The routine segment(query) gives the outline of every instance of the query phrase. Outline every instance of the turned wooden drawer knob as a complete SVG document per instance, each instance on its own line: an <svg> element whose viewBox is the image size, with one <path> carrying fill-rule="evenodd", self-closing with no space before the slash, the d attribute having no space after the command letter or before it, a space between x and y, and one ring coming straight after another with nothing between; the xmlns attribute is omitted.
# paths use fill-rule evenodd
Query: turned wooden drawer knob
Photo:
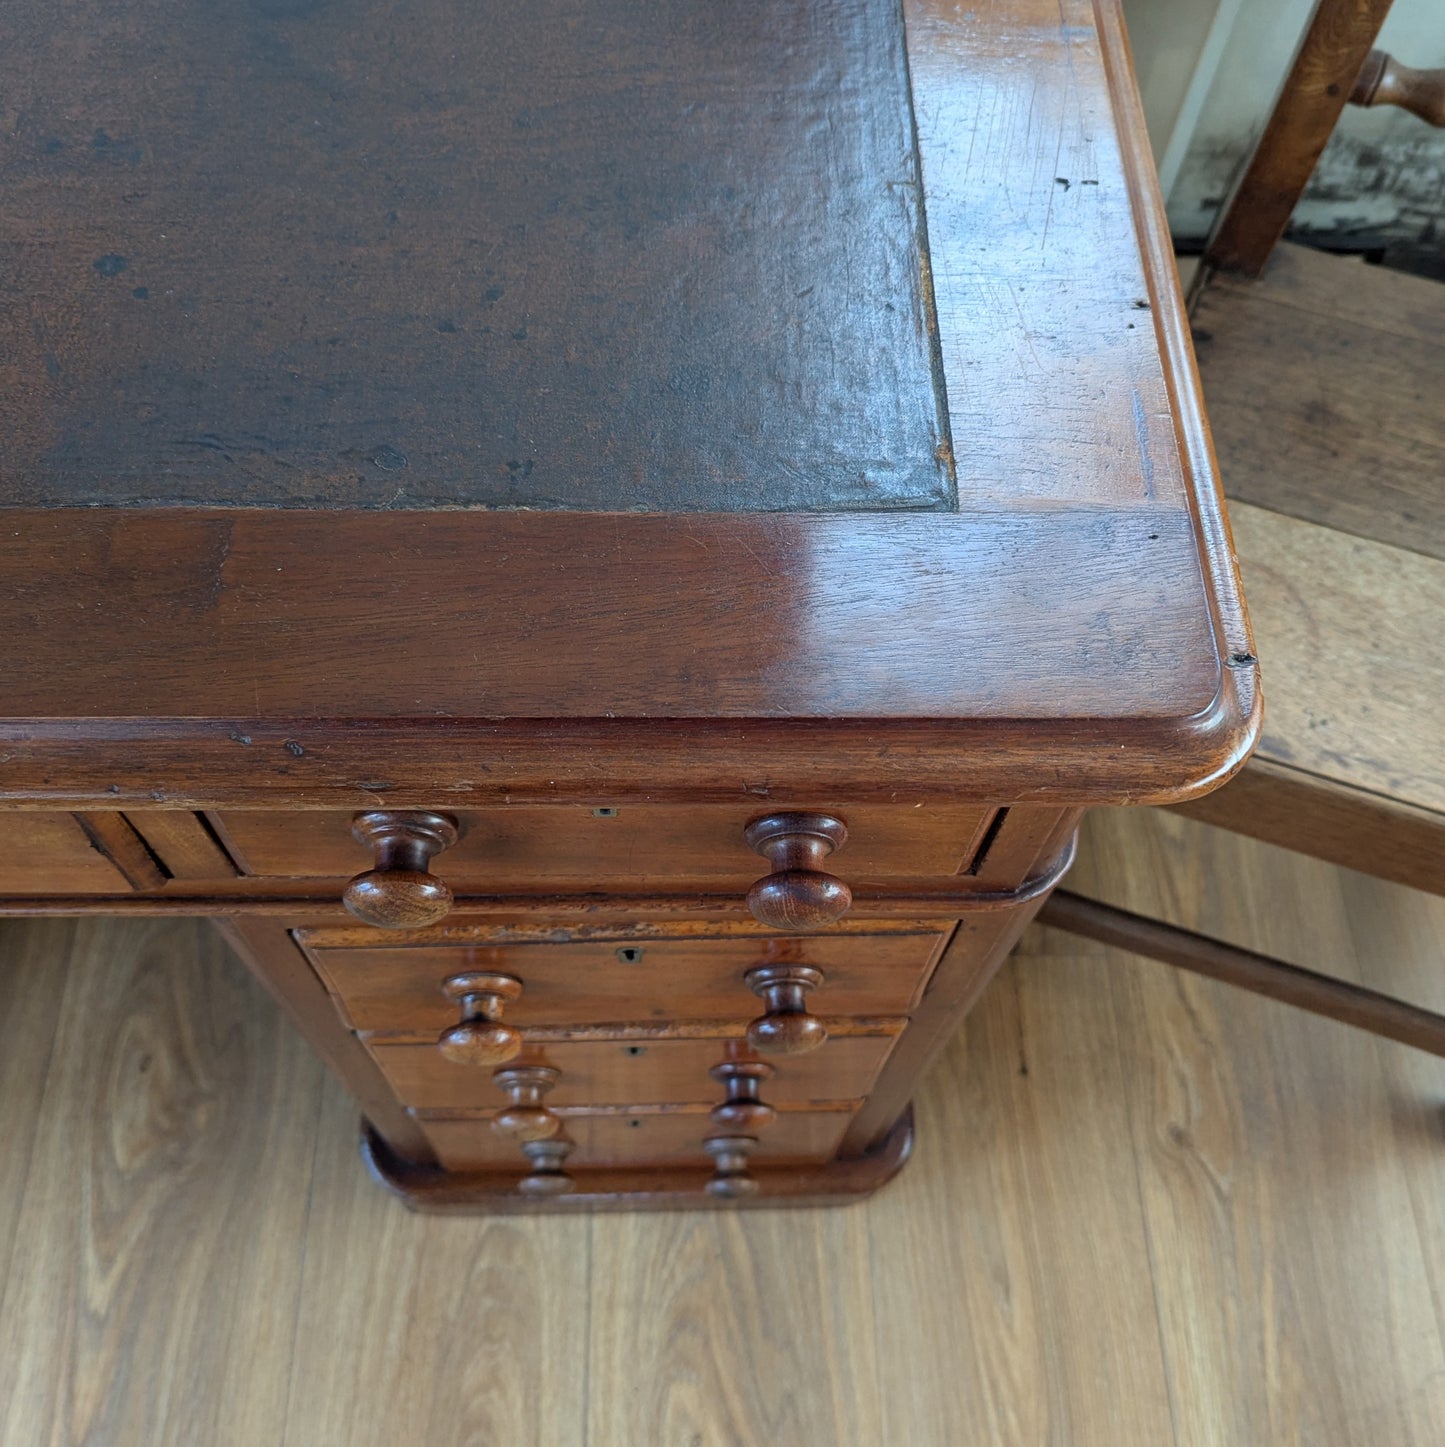
<svg viewBox="0 0 1445 1447"><path fill-rule="evenodd" d="M714 1172L705 1189L709 1195L731 1198L754 1194L758 1191L758 1183L749 1173L749 1157L759 1144L756 1138L743 1135L718 1135L705 1138L703 1148L714 1160Z"/></svg>
<svg viewBox="0 0 1445 1447"><path fill-rule="evenodd" d="M508 1096L510 1103L496 1112L492 1126L500 1133L523 1144L549 1139L558 1135L562 1127L561 1119L544 1106L543 1099L560 1078L560 1072L550 1066L508 1066L493 1073L493 1083Z"/></svg>
<svg viewBox="0 0 1445 1447"><path fill-rule="evenodd" d="M756 920L770 927L785 930L811 930L836 922L848 911L853 898L848 884L820 869L823 861L846 841L847 831L843 821L825 814L779 813L755 819L744 829L747 845L770 861L772 872L753 884L746 899Z"/></svg>
<svg viewBox="0 0 1445 1447"><path fill-rule="evenodd" d="M575 1144L566 1135L558 1135L551 1138L524 1142L521 1148L532 1170L518 1182L518 1190L529 1195L556 1195L570 1193L576 1184L563 1168L566 1158L575 1148Z"/></svg>
<svg viewBox="0 0 1445 1447"><path fill-rule="evenodd" d="M761 1054L800 1054L813 1050L825 1043L828 1037L826 1026L806 1009L807 994L823 983L824 976L818 969L804 965L757 966L746 974L745 983L766 1005L768 1012L749 1023L746 1034L748 1044Z"/></svg>
<svg viewBox="0 0 1445 1447"><path fill-rule="evenodd" d="M719 1129L751 1134L766 1127L776 1118L774 1107L762 1101L760 1094L762 1084L774 1074L774 1067L763 1061L728 1060L711 1067L710 1075L725 1087L725 1100L712 1108L710 1118Z"/></svg>
<svg viewBox="0 0 1445 1447"><path fill-rule="evenodd" d="M452 976L443 983L444 993L460 1005L461 1020L438 1036L438 1046L443 1056L453 1063L471 1066L500 1065L520 1054L523 1042L519 1031L500 1022L505 1002L521 997L522 985L516 978L501 974L469 972Z"/></svg>
<svg viewBox="0 0 1445 1447"><path fill-rule="evenodd" d="M459 836L457 820L445 815L422 811L375 811L358 814L352 824L353 837L373 850L374 868L351 879L342 897L347 910L364 923L386 929L410 929L435 924L447 914L454 900L449 886L428 871L434 856L455 844Z"/></svg>

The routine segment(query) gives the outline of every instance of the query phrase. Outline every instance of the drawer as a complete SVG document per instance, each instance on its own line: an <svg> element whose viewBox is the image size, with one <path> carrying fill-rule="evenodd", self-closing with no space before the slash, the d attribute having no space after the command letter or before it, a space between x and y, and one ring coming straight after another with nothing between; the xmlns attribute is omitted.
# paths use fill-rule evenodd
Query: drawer
<svg viewBox="0 0 1445 1447"><path fill-rule="evenodd" d="M522 994L506 1007L505 1019L516 1027L678 1020L744 1020L761 1012L743 979L758 964L804 963L823 971L824 983L811 995L809 1008L822 1016L906 1015L915 1003L949 934L936 930L917 933L830 933L824 936L778 938L762 934L715 938L620 937L576 942L487 945L405 945L339 949L326 947L322 930L304 935L307 951L353 1028L433 1037L458 1019L457 1006L442 993L444 980L470 970L512 975L522 982Z"/></svg>
<svg viewBox="0 0 1445 1447"><path fill-rule="evenodd" d="M712 1161L702 1149L702 1141L716 1130L706 1112L650 1112L633 1114L573 1114L565 1117L565 1129L577 1146L565 1165L569 1172L590 1167L627 1166L663 1167L692 1166L711 1169ZM832 1159L852 1118L851 1112L831 1111L783 1112L758 1135L759 1145L751 1160L758 1165L814 1164ZM488 1118L424 1118L420 1122L444 1168L455 1171L510 1170L522 1175L528 1168L517 1145L492 1129Z"/></svg>
<svg viewBox="0 0 1445 1447"><path fill-rule="evenodd" d="M709 1069L729 1055L730 1038L565 1041L525 1052L525 1062L546 1064L560 1071L560 1079L545 1098L548 1108L571 1106L711 1105L723 1100L724 1088L709 1076ZM762 1087L763 1099L774 1105L860 1100L867 1095L894 1042L892 1035L834 1036L819 1048L802 1055L768 1057L776 1072ZM504 1102L492 1079L493 1067L458 1065L447 1060L433 1044L387 1042L372 1038L367 1045L402 1103L416 1110L491 1109Z"/></svg>
<svg viewBox="0 0 1445 1447"><path fill-rule="evenodd" d="M129 893L133 886L112 861L95 846L75 815L67 812L6 811L0 824L0 894L20 895Z"/></svg>
<svg viewBox="0 0 1445 1447"><path fill-rule="evenodd" d="M456 812L462 837L433 860L432 871L453 883L467 882L486 892L535 891L540 882L589 887L611 880L638 886L650 880L687 880L713 886L746 887L769 867L743 840L744 826L765 811L756 806L674 806L639 804L599 810L580 806L544 806ZM996 810L978 806L859 805L833 810L848 823L849 837L828 867L849 880L882 876L954 875L971 865ZM249 875L346 879L372 867L371 853L351 837L351 813L224 811L211 820L237 862Z"/></svg>

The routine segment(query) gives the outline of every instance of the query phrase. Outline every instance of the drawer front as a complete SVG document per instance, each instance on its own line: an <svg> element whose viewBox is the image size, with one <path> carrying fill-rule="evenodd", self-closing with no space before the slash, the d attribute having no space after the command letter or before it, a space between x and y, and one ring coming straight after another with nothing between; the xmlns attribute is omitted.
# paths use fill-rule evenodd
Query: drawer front
<svg viewBox="0 0 1445 1447"><path fill-rule="evenodd" d="M451 882L467 882L488 893L535 889L541 882L589 886L612 880L639 886L650 880L683 880L741 888L768 871L766 862L744 843L744 826L764 811L756 806L671 806L621 805L609 813L568 805L456 812L462 836L431 863L432 871ZM978 806L929 806L857 805L836 810L848 823L849 837L829 867L850 880L889 876L950 876L969 868L996 810ZM226 812L212 817L215 827L244 871L257 876L348 878L372 867L371 854L351 837L351 815L331 812Z"/></svg>
<svg viewBox="0 0 1445 1447"><path fill-rule="evenodd" d="M525 1059L557 1068L561 1076L546 1098L548 1108L572 1106L710 1105L722 1101L725 1089L709 1076L709 1069L729 1056L730 1039L696 1039L569 1041L527 1052ZM774 1105L860 1100L867 1095L895 1041L890 1035L832 1037L822 1047L803 1055L769 1057L775 1073L762 1087L763 1099ZM367 1045L403 1104L417 1110L492 1109L504 1102L492 1080L493 1068L459 1065L448 1061L433 1044L384 1042L372 1038Z"/></svg>
<svg viewBox="0 0 1445 1447"><path fill-rule="evenodd" d="M62 812L7 811L0 822L0 892L8 895L101 894L131 893L132 885L111 861L95 847L74 814Z"/></svg>
<svg viewBox="0 0 1445 1447"><path fill-rule="evenodd" d="M711 1169L712 1163L702 1148L702 1141L715 1130L706 1112L655 1112L634 1114L577 1114L565 1116L565 1129L577 1146L567 1161L567 1169L628 1166L651 1167L696 1166ZM832 1159L853 1116L848 1111L784 1111L761 1132L753 1161L760 1166L819 1163ZM493 1131L488 1118L424 1119L420 1122L444 1168L456 1171L497 1170L523 1173L528 1169L516 1144Z"/></svg>
<svg viewBox="0 0 1445 1447"><path fill-rule="evenodd" d="M443 981L461 972L480 971L512 975L522 983L522 995L506 1007L506 1022L518 1027L678 1020L742 1020L759 1013L759 1004L743 980L748 970L761 964L808 964L824 972L824 982L811 996L810 1009L823 1016L905 1015L912 1008L948 936L940 931L916 934L879 933L780 938L765 936L715 939L617 938L598 941L504 945L422 945L337 949L317 944L315 931L306 945L310 956L352 1026L358 1030L433 1036L457 1020L457 1006L443 994Z"/></svg>

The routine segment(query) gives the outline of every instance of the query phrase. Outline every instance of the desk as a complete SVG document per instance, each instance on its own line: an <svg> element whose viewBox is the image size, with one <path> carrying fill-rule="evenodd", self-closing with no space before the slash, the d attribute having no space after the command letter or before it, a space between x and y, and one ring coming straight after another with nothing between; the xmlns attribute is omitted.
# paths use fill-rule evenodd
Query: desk
<svg viewBox="0 0 1445 1447"><path fill-rule="evenodd" d="M533 1211L837 1200L876 1188L906 1159L912 1088L1067 864L1080 811L1094 803L1177 801L1221 782L1244 760L1259 724L1255 668L1117 6L1021 1L966 13L943 4L542 0L535 4L307 5L21 5L0 78L19 118L0 143L6 305L0 309L0 566L9 585L0 601L0 911L210 915L359 1100L372 1170L416 1207Z"/></svg>

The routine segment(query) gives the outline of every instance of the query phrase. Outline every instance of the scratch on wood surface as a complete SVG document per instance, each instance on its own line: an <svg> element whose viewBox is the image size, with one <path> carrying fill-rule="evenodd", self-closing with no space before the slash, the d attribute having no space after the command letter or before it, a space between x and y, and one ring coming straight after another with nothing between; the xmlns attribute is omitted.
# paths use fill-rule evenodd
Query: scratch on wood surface
<svg viewBox="0 0 1445 1447"><path fill-rule="evenodd" d="M1132 395L1133 416L1137 443L1141 465L1141 475L1146 496L1150 501L1155 500L1154 469L1153 461L1150 453L1147 420L1143 400L1136 386Z"/></svg>

